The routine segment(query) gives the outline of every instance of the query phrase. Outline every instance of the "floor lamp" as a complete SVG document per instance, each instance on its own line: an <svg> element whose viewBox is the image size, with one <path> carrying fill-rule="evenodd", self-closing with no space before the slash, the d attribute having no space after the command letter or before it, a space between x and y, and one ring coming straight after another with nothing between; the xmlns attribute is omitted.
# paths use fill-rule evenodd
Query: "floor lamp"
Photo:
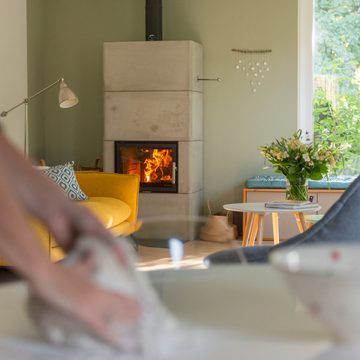
<svg viewBox="0 0 360 360"><path fill-rule="evenodd" d="M25 141L24 139L25 145L25 156L28 156L28 102L35 97L57 84L60 83L59 102L59 106L62 108L68 108L73 106L77 104L79 100L74 92L68 87L64 81L64 78L59 78L57 81L30 97L25 99L20 103L7 111L3 111L0 115L0 117L6 117L8 113L25 103Z"/></svg>

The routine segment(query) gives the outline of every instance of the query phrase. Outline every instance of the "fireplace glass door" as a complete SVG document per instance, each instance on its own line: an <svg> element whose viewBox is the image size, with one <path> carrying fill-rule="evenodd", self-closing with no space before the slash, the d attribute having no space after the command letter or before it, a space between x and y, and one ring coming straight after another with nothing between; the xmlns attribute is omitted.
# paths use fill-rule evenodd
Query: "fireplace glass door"
<svg viewBox="0 0 360 360"><path fill-rule="evenodd" d="M138 141L134 142L122 141L115 141L115 172L122 174L138 174L140 177L140 192L158 192L177 193L177 152L178 142L158 142Z"/></svg>

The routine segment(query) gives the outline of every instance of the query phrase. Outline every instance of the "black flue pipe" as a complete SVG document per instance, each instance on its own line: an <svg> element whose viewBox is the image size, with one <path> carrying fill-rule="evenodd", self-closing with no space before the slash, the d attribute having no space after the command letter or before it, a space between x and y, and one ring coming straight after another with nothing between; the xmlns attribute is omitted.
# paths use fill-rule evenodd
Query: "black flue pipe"
<svg viewBox="0 0 360 360"><path fill-rule="evenodd" d="M162 0L146 0L146 41L155 41L162 40Z"/></svg>

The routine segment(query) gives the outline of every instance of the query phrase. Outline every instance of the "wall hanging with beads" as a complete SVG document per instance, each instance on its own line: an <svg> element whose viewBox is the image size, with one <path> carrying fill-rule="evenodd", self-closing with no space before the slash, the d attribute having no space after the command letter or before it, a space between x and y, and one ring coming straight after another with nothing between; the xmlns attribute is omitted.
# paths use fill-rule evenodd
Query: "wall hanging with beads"
<svg viewBox="0 0 360 360"><path fill-rule="evenodd" d="M243 72L245 76L249 79L249 83L251 86L251 91L255 93L257 90L257 88L261 86L269 71L270 71L269 62L270 52L271 54L272 50L260 50L254 51L233 49L231 50L237 53L235 69Z"/></svg>

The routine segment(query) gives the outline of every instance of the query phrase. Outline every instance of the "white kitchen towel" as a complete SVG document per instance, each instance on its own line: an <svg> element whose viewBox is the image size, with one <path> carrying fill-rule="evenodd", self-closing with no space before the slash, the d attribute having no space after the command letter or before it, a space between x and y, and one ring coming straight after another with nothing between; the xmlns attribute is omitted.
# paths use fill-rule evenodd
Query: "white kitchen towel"
<svg viewBox="0 0 360 360"><path fill-rule="evenodd" d="M136 323L132 325L113 322L112 325L122 341L122 352L127 353L140 353L144 355L154 355L165 358L172 353L179 346L184 345L188 339L188 335L182 329L178 322L168 311L161 302L158 297L145 273L136 271L134 266L135 260L134 249L123 239L115 239L109 243L89 237L85 237L78 240L74 249L64 261L64 266L76 264L88 251L92 251L96 257L96 269L91 276L92 281L105 289L136 298L141 303L141 317ZM30 316L41 331L45 338L59 345L64 345L84 350L89 353L105 356L118 354L119 350L112 347L91 333L83 324L46 304L31 294L29 300L29 312ZM125 265L120 262L114 251L114 247L118 247L126 256L128 261Z"/></svg>

